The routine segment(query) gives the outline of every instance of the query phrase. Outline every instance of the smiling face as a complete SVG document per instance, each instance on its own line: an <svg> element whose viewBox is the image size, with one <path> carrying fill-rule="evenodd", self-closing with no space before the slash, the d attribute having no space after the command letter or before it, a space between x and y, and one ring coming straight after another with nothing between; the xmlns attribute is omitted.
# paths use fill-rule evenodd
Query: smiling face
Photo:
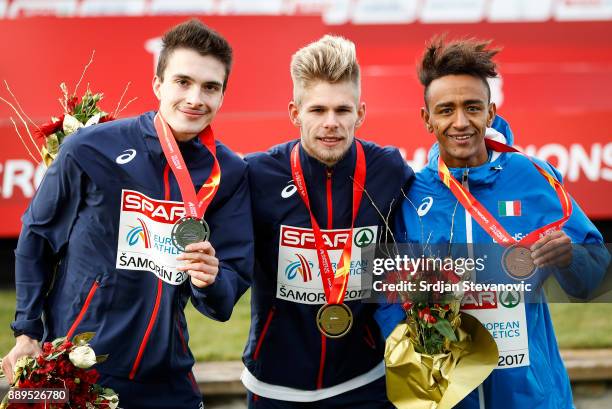
<svg viewBox="0 0 612 409"><path fill-rule="evenodd" d="M177 141L186 141L192 139L210 124L221 106L223 99L223 85L226 74L225 66L216 58L208 55L202 56L192 49L180 48L173 51L169 58L162 78L155 76L153 82L153 90L160 103L159 111L170 127Z"/></svg>
<svg viewBox="0 0 612 409"><path fill-rule="evenodd" d="M307 88L300 90L299 104L292 100L289 105L289 112L290 118L294 125L300 128L302 146L308 154L326 165L331 167L344 157L351 145L357 128L361 125L365 117L365 102L358 103L358 90L356 85L349 81L330 83L323 80L310 84Z"/></svg>
<svg viewBox="0 0 612 409"><path fill-rule="evenodd" d="M427 107L421 108L421 116L426 126L427 130L435 135L439 143L441 157L448 166L452 168L477 166L486 163L488 155L484 141L486 129L492 122L495 116L495 104L489 102L489 96L487 87L480 78L469 75L447 75L431 81L427 91L426 98Z"/></svg>

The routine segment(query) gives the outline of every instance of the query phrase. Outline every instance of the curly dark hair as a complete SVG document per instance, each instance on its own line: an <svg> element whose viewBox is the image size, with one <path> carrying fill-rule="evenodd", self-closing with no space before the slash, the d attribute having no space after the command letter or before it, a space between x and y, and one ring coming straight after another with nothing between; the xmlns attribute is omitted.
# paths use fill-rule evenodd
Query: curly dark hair
<svg viewBox="0 0 612 409"><path fill-rule="evenodd" d="M159 57L156 70L156 75L163 81L163 75L168 63L168 59L174 50L183 48L193 50L204 56L212 56L219 60L225 67L225 77L223 85L223 90L225 91L233 60L233 52L231 47L226 39L218 33L205 25L200 21L194 18L184 22L174 27L164 34L162 41L163 45Z"/></svg>
<svg viewBox="0 0 612 409"><path fill-rule="evenodd" d="M496 64L492 59L502 48L488 48L492 40L480 40L473 38L453 40L446 43L446 35L439 35L432 38L428 44L418 66L417 71L419 80L424 87L425 102L427 105L427 94L428 88L432 81L441 77L449 75L458 75L467 74L481 79L486 86L489 99L491 94L487 79L497 77Z"/></svg>

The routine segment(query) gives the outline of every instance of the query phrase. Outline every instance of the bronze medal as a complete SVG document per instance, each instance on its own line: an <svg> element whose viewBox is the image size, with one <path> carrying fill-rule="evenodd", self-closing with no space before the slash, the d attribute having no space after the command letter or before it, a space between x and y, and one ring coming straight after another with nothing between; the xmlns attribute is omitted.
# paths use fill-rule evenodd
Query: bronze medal
<svg viewBox="0 0 612 409"><path fill-rule="evenodd" d="M186 247L190 244L208 240L210 233L209 227L205 220L194 217L186 216L176 222L171 233L171 238L175 247L184 252Z"/></svg>
<svg viewBox="0 0 612 409"><path fill-rule="evenodd" d="M522 280L529 278L535 270L535 265L531 256L531 253L529 249L524 247L515 245L506 249L503 255L502 263L505 270L513 279Z"/></svg>
<svg viewBox="0 0 612 409"><path fill-rule="evenodd" d="M339 338L347 334L351 329L353 322L353 313L347 305L342 303L343 304L325 304L318 310L316 323L319 330L322 334L329 338Z"/></svg>

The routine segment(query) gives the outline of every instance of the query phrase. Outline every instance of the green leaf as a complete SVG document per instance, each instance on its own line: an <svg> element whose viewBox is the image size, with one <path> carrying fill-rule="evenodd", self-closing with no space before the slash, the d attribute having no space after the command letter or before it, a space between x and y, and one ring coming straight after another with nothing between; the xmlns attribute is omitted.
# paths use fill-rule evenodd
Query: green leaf
<svg viewBox="0 0 612 409"><path fill-rule="evenodd" d="M95 332L86 332L84 333L78 334L73 337L72 342L74 345L78 346L85 345L95 336Z"/></svg>
<svg viewBox="0 0 612 409"><path fill-rule="evenodd" d="M434 325L434 328L442 335L447 339L448 339L453 342L457 340L456 336L452 327L448 321L443 319L439 319Z"/></svg>
<svg viewBox="0 0 612 409"><path fill-rule="evenodd" d="M60 337L62 338L58 338L52 341L52 344L53 348L56 348L60 346L66 339L66 337Z"/></svg>
<svg viewBox="0 0 612 409"><path fill-rule="evenodd" d="M96 363L99 363L97 364L104 362L108 359L109 355L107 354L103 354L105 355L100 355L96 356Z"/></svg>
<svg viewBox="0 0 612 409"><path fill-rule="evenodd" d="M45 359L48 361L49 361L57 359L57 358L65 353L65 351L59 351L50 355Z"/></svg>

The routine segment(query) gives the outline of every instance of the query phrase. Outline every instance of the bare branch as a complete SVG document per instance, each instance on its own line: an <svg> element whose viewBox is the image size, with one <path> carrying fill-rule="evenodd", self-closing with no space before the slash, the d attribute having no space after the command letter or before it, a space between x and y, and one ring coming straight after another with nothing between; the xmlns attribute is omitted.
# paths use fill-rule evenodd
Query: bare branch
<svg viewBox="0 0 612 409"><path fill-rule="evenodd" d="M76 95L80 84L83 79L86 72L89 67L93 61L95 53L95 48L92 52L89 62L86 64L81 75L81 76L74 89L74 95Z"/></svg>
<svg viewBox="0 0 612 409"><path fill-rule="evenodd" d="M21 112L24 117L38 130L40 130L40 129L37 124L33 122L33 121L25 112L21 106L18 100L13 93L9 86L8 82L4 79L5 86L7 90L12 97L15 103Z"/></svg>
<svg viewBox="0 0 612 409"><path fill-rule="evenodd" d="M31 133L27 123L21 115L19 111L15 108L15 106L5 99L1 97L0 96L0 101L4 102L11 107L24 126L28 135L29 135L30 139L30 140L34 146L38 148L38 146L35 141L34 138ZM25 139L20 136L22 135L19 135L22 142L28 151L29 151L29 149L25 143Z"/></svg>
<svg viewBox="0 0 612 409"><path fill-rule="evenodd" d="M12 117L9 117L9 118L13 124L14 127L16 132L20 139L23 145L26 149L31 158L35 161L33 162L39 162L40 158L36 158L32 153L28 147L24 139L20 133L16 124L16 123ZM40 150L39 153L40 155Z"/></svg>

